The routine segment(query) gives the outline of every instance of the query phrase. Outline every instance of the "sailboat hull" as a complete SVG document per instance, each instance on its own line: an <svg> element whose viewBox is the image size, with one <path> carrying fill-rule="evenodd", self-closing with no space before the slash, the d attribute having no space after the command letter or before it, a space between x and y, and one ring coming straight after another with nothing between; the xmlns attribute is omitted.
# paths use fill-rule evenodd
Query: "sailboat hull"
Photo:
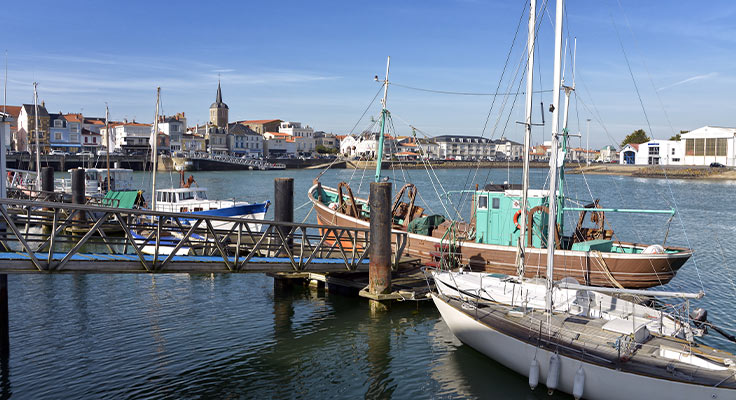
<svg viewBox="0 0 736 400"><path fill-rule="evenodd" d="M732 382L726 387L714 387L702 384L680 382L675 379L656 378L642 373L626 372L613 365L608 367L574 358L558 352L560 363L558 384L557 389L572 395L576 372L582 367L584 374L583 398L592 399L649 399L716 399L732 398L736 393ZM471 316L472 311L462 309L460 302L433 293L432 298L443 319L453 333L460 341L505 366L524 376L529 376L532 360L536 359L539 366L539 385L544 387L550 368L550 359L555 352L518 338L506 332L502 332ZM527 329L524 336L528 338L535 336Z"/></svg>
<svg viewBox="0 0 736 400"><path fill-rule="evenodd" d="M611 253L562 250L556 251L554 261L555 268L554 281L570 277L583 284L608 287L621 286L628 288L647 288L667 284L693 253L688 249L675 247L666 248L677 251L661 254L649 254ZM516 275L516 248L512 246L505 246L468 242L459 242L459 255L461 262L475 271L483 271ZM368 228L369 222L333 210L318 200L315 196L317 185L310 189L308 196L315 208L318 224ZM441 238L411 233L407 233L407 244L404 252L409 256L418 258L425 264L435 261L434 255L443 242ZM546 269L546 249L527 248L525 277L544 276ZM322 187L323 190L335 193L334 189ZM398 228L393 232L401 232ZM360 198L355 201L365 201Z"/></svg>

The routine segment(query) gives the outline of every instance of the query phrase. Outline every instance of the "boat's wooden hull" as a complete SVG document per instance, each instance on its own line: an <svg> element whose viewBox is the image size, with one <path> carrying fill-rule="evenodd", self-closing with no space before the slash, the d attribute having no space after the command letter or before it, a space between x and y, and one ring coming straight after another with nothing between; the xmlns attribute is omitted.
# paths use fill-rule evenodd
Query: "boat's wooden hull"
<svg viewBox="0 0 736 400"><path fill-rule="evenodd" d="M570 277L583 284L609 287L619 285L628 288L646 288L665 284L673 278L678 270L693 254L689 249L668 247L671 249L678 249L678 253L648 254L604 253L566 250L555 251L555 273L553 279L557 280ZM516 248L512 246L503 246L466 242L460 242L459 251L462 264L469 265L472 270L482 270L512 275L516 275ZM313 197L313 187L308 194L309 199L313 202L319 224L368 228L370 223L332 210ZM409 233L405 252L407 256L420 258L423 263L433 262L434 258L431 253L436 253L441 242L441 238ZM525 277L545 276L547 249L528 248L526 252Z"/></svg>

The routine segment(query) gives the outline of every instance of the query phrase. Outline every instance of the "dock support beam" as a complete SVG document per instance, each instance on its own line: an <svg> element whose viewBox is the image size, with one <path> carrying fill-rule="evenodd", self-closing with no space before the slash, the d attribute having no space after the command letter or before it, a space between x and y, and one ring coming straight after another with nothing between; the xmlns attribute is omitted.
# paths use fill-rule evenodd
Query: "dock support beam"
<svg viewBox="0 0 736 400"><path fill-rule="evenodd" d="M369 199L370 211L370 241L369 264L369 294L373 296L390 293L392 288L391 281L391 256L392 252L391 245L391 198L392 184L388 182L371 182ZM371 308L378 306L376 300L371 300Z"/></svg>
<svg viewBox="0 0 736 400"><path fill-rule="evenodd" d="M276 178L274 181L274 221L281 222L293 222L293 214L294 210L293 203L293 194L294 178ZM281 234L285 237L287 237L287 242L286 244L290 250L293 244L293 240L291 236L286 236L290 233L287 229L279 227ZM278 248L281 244L280 239L277 239Z"/></svg>

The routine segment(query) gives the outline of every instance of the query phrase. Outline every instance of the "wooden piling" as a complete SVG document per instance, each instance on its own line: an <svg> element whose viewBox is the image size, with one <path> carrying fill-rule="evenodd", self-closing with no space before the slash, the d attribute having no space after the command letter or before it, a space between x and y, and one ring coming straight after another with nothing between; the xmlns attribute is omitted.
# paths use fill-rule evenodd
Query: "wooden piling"
<svg viewBox="0 0 736 400"><path fill-rule="evenodd" d="M48 200L52 200L53 196L54 189L54 171L53 167L43 167L41 170L41 189L43 193L42 197Z"/></svg>
<svg viewBox="0 0 736 400"><path fill-rule="evenodd" d="M369 203L370 207L370 242L369 261L369 293L372 295L386 294L391 292L391 203L391 198L392 184L389 182L372 182L370 185Z"/></svg>
<svg viewBox="0 0 736 400"><path fill-rule="evenodd" d="M285 222L293 222L293 214L294 210L293 203L293 190L294 178L275 178L274 183L274 221ZM281 227L277 227L282 236L286 238L286 244L289 249L291 249L293 245L293 238L289 235L291 230ZM281 242L280 238L277 238L275 248L281 248Z"/></svg>
<svg viewBox="0 0 736 400"><path fill-rule="evenodd" d="M86 185L85 184L85 170L81 168L71 170L71 178L72 200L72 204L85 204ZM85 220L86 218L84 211L80 211L77 216L77 220Z"/></svg>

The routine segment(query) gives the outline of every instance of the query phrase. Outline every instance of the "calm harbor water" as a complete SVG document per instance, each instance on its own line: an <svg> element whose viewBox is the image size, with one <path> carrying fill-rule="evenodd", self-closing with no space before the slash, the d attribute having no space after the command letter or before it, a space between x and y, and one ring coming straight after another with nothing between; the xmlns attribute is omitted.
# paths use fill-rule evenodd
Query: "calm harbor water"
<svg viewBox="0 0 736 400"><path fill-rule="evenodd" d="M61 275L57 276L11 275L9 281L11 359L0 362L0 396L16 398L357 398L548 398L542 387L531 393L524 379L458 342L451 334L430 302L396 304L389 313L372 316L365 301L302 288L286 292L274 292L272 279L262 275L179 275ZM661 243L667 234L667 244L691 246L696 252L667 289L706 292L707 296L696 305L708 308L711 321L735 331L736 269L732 261L736 258L736 211L730 203L736 182L671 181L611 176L573 176L567 178L566 194L584 203L599 197L604 207L649 208L677 208L681 213L670 222L668 216L633 214L606 215L621 240ZM287 171L235 171L194 173L198 185L208 187L211 198L237 198L255 202L272 198L274 177L295 177L295 220L316 221L304 195L319 171L291 170ZM434 175L423 170L384 172L394 181L394 192L406 181L416 182L427 209L440 214L455 213L452 205L443 204L436 192L467 189L477 182L519 182L520 170L436 170L438 181L430 182ZM366 196L374 171L328 170L320 180L333 187L341 180L350 180L356 195ZM735 352L736 346L711 333L705 342ZM546 169L532 171L532 187L542 187L546 178ZM177 185L177 174L159 173L159 185ZM452 196L461 214L468 214L469 204L459 207L460 193ZM136 174L137 181L149 192L147 175Z"/></svg>

